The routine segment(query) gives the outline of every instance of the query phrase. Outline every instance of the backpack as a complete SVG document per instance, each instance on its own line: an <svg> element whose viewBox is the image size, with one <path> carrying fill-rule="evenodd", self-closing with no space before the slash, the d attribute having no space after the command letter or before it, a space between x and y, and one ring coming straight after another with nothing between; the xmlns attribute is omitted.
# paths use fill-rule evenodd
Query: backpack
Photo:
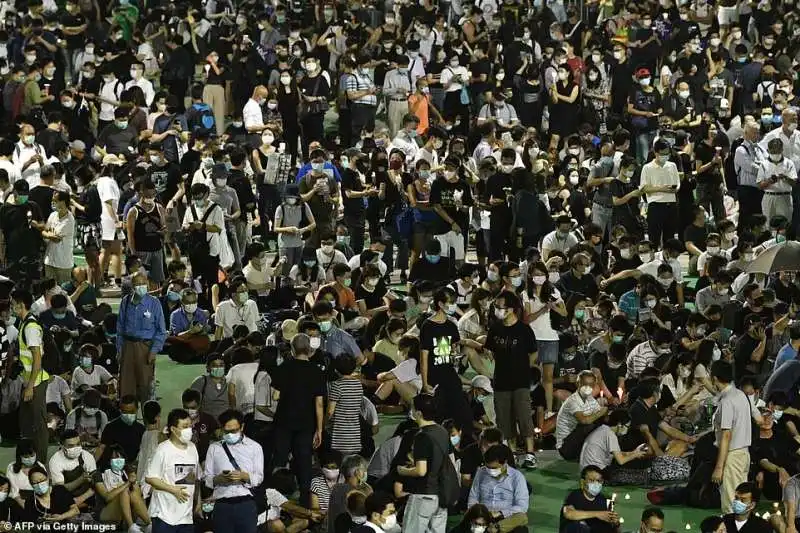
<svg viewBox="0 0 800 533"><path fill-rule="evenodd" d="M210 255L210 245L208 240L207 233L205 229L199 230L189 230L188 243L190 260L194 260L198 259L202 260L206 258ZM198 214L194 205L192 205L191 210L195 221L205 223L213 210L218 205L212 202L203 214L202 218L198 218Z"/></svg>
<svg viewBox="0 0 800 533"><path fill-rule="evenodd" d="M430 435L426 435L437 449L443 453L443 460L442 465L438 474L439 481L437 490L438 504L439 508L449 508L457 504L460 498L460 493L461 489L459 481L459 477L452 462L449 457L448 451L442 448Z"/></svg>
<svg viewBox="0 0 800 533"><path fill-rule="evenodd" d="M94 415L95 418L96 428L99 436L101 428L102 417L100 409ZM84 414L84 410L83 406L78 406L76 413L76 426L80 426L80 422Z"/></svg>
<svg viewBox="0 0 800 533"><path fill-rule="evenodd" d="M29 313L20 325L19 332L19 336L24 336L26 327L31 324L38 324L42 331L42 369L50 375L60 374L70 368L62 363L62 355L52 334L48 329L43 327L36 317ZM19 344L16 349L19 350Z"/></svg>
<svg viewBox="0 0 800 533"><path fill-rule="evenodd" d="M211 108L208 104L202 103L198 103L192 105L188 113L187 119L188 125L193 134L204 133L216 133L215 119Z"/></svg>

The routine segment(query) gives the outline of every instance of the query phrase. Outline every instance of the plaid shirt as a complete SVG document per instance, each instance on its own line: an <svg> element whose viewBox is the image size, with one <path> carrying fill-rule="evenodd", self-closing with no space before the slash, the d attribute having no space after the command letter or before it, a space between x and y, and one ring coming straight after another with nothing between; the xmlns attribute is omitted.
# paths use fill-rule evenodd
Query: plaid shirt
<svg viewBox="0 0 800 533"><path fill-rule="evenodd" d="M360 91L369 89L375 87L373 79L365 72L359 69L346 79L345 86L345 91ZM377 106L377 95L367 95L354 100L349 100L351 104L362 104L374 106Z"/></svg>

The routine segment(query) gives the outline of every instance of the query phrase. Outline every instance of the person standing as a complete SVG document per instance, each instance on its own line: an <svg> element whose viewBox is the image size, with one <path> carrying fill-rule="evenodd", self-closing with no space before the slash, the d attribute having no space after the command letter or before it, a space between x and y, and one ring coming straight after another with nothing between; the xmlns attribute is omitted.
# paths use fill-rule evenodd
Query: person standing
<svg viewBox="0 0 800 533"><path fill-rule="evenodd" d="M50 375L42 366L43 348L43 328L30 312L33 301L32 293L22 289L14 289L11 294L12 311L20 321L18 341L19 353L19 360L23 368L21 375L24 382L22 400L19 409L21 436L32 440L37 457L47 458L49 431L47 427L46 393Z"/></svg>
<svg viewBox="0 0 800 533"><path fill-rule="evenodd" d="M447 452L450 448L449 432L434 421L437 410L435 398L427 394L420 394L414 398L413 412L419 431L414 438L412 451L407 465L397 465L397 474L403 478L403 489L409 493L403 520L403 533L417 533L423 531L430 533L444 533L448 516L447 509L439 505L439 486L442 481L441 474L444 462L449 460Z"/></svg>
<svg viewBox="0 0 800 533"><path fill-rule="evenodd" d="M733 365L724 361L715 361L711 367L711 377L713 386L720 391L718 406L713 417L713 426L715 433L715 444L718 449L716 465L711 477L712 482L720 484L721 509L724 514L730 512L737 487L747 481L750 464L749 446L751 445L751 406L748 397L733 384Z"/></svg>
<svg viewBox="0 0 800 533"><path fill-rule="evenodd" d="M46 279L54 279L60 284L69 282L72 277L72 269L74 265L73 249L75 226L75 220L70 210L70 193L63 191L55 191L53 197L53 210L46 223L42 235L46 242L46 250L44 260Z"/></svg>
<svg viewBox="0 0 800 533"><path fill-rule="evenodd" d="M276 369L273 381L274 399L279 400L274 419L274 452L271 470L282 467L286 464L290 450L293 457L293 470L298 480L300 491L300 502L306 509L310 507L310 489L312 477L312 458L313 450L322 444L323 402L328 391L325 376L320 368L308 360L314 351L309 337L302 333L297 335L290 341L293 358L285 362Z"/></svg>
<svg viewBox="0 0 800 533"><path fill-rule="evenodd" d="M257 487L262 483L264 476L264 457L261 445L244 435L244 417L240 411L228 410L219 415L219 422L223 432L222 441L211 443L206 456L204 480L207 486L213 490L214 508L213 518L214 524L214 531L218 533L237 532L253 533L257 532L258 506L256 501Z"/></svg>
<svg viewBox="0 0 800 533"><path fill-rule="evenodd" d="M670 161L671 151L670 145L664 139L658 139L654 145L655 158L643 166L641 173L640 190L647 195L647 224L650 240L658 249L677 232L677 213L676 208L677 204L676 193L680 184L680 177L676 164Z"/></svg>
<svg viewBox="0 0 800 533"><path fill-rule="evenodd" d="M383 93L387 99L387 119L389 127L389 134L392 139L402 127L405 115L409 113L408 98L412 91L411 80L411 75L408 69L409 59L406 55L399 55L396 60L397 67L386 73L383 86Z"/></svg>
<svg viewBox="0 0 800 533"><path fill-rule="evenodd" d="M762 161L767 158L767 152L758 144L759 128L758 123L747 123L744 127L744 140L736 149L734 153L734 169L736 173L738 188L739 210L740 220L747 221L752 215L760 214L763 194L757 183L757 178Z"/></svg>
<svg viewBox="0 0 800 533"><path fill-rule="evenodd" d="M168 439L160 443L146 468L145 481L153 489L149 509L153 533L190 533L194 532L193 519L193 510L199 501L198 481L201 473L197 449L192 442L192 422L188 412L182 409L174 409L169 413L167 424Z"/></svg>
<svg viewBox="0 0 800 533"><path fill-rule="evenodd" d="M791 224L793 212L792 188L797 185L798 174L795 165L789 158L784 156L784 144L782 138L774 138L767 143L768 159L762 162L756 180L758 185L764 193L761 205L761 211L768 221L777 216L783 216Z"/></svg>
<svg viewBox="0 0 800 533"><path fill-rule="evenodd" d="M121 359L121 372L120 395L135 395L142 404L150 399L151 383L154 377L154 368L156 355L161 352L166 338L166 329L162 305L158 299L148 294L148 281L146 275L140 272L133 276L134 293L122 298L117 325L116 347Z"/></svg>
<svg viewBox="0 0 800 533"><path fill-rule="evenodd" d="M163 250L164 246L163 237L166 227L166 214L162 206L158 205L155 200L156 192L156 186L150 178L145 178L141 183L138 203L129 210L126 221L127 240L129 251L141 260L142 264L147 270L151 282L159 286L165 281Z"/></svg>

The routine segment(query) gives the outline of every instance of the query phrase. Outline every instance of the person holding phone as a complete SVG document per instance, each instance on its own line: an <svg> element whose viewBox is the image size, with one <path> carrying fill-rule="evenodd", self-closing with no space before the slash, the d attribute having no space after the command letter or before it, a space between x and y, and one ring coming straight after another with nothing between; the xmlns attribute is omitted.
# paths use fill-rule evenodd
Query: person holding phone
<svg viewBox="0 0 800 533"><path fill-rule="evenodd" d="M784 143L780 138L774 138L767 143L768 159L763 161L759 169L756 181L758 186L765 193L762 202L762 211L769 221L774 216L783 215L791 223L793 210L792 193L792 186L797 183L797 171L793 162L783 155Z"/></svg>
<svg viewBox="0 0 800 533"><path fill-rule="evenodd" d="M662 139L658 139L654 144L654 159L642 167L639 189L646 195L647 207L647 224L650 241L659 248L677 232L677 202L676 193L680 184L680 178L676 164L670 160L672 151L668 143Z"/></svg>
<svg viewBox="0 0 800 533"><path fill-rule="evenodd" d="M694 151L695 159L695 175L697 183L697 205L704 207L707 213L713 211L714 220L719 221L725 219L726 215L723 203L722 175L723 159L721 146L717 145L717 138L719 131L715 123L711 123L705 128L705 133L702 137L702 141L696 143Z"/></svg>

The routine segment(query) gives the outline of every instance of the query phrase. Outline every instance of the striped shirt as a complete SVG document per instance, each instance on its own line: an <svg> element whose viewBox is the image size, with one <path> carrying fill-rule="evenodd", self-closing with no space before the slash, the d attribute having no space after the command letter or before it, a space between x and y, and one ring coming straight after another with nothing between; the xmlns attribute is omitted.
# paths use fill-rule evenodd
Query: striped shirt
<svg viewBox="0 0 800 533"><path fill-rule="evenodd" d="M361 91L370 89L376 87L373 80L368 73L358 68L353 74L346 79L345 90L348 91ZM377 106L377 95L365 95L360 98L354 99L349 99L350 103L355 104L362 104L366 105Z"/></svg>
<svg viewBox="0 0 800 533"><path fill-rule="evenodd" d="M324 476L318 476L312 479L310 489L311 493L317 496L320 511L323 513L327 513L329 504L331 486L329 486Z"/></svg>
<svg viewBox="0 0 800 533"><path fill-rule="evenodd" d="M361 449L361 437L360 424L362 397L364 393L362 385L358 379L342 378L330 384L329 402L336 402L332 418L333 423L331 448L345 454L359 453Z"/></svg>
<svg viewBox="0 0 800 533"><path fill-rule="evenodd" d="M653 350L650 341L645 341L633 348L627 358L627 372L626 379L637 378L645 368L653 365L659 354Z"/></svg>

